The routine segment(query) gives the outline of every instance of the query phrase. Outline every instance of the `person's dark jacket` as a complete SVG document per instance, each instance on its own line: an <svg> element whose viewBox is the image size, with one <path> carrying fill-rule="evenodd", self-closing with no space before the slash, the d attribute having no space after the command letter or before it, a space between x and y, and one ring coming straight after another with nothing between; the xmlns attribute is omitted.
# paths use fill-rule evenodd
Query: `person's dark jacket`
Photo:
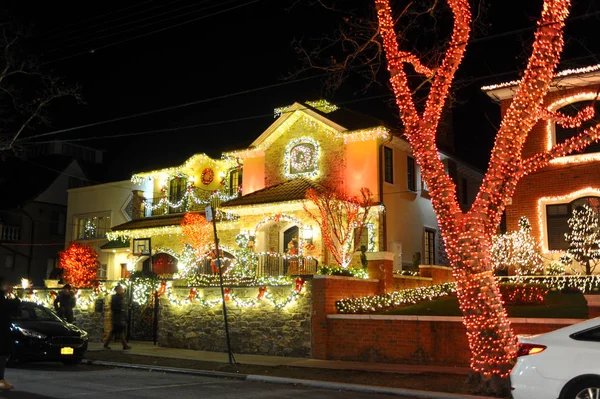
<svg viewBox="0 0 600 399"><path fill-rule="evenodd" d="M123 294L114 294L111 298L111 307L112 321L112 325L116 327L126 327L127 321L127 315L126 302Z"/></svg>
<svg viewBox="0 0 600 399"><path fill-rule="evenodd" d="M11 330L12 319L14 315L19 312L20 302L18 299L9 299L5 297L5 292L0 290L0 355L9 355L12 347Z"/></svg>
<svg viewBox="0 0 600 399"><path fill-rule="evenodd" d="M72 324L74 318L73 315L73 309L76 305L76 301L75 297L73 293L69 293L62 291L57 297L54 302L54 306L56 311L59 316L68 322Z"/></svg>

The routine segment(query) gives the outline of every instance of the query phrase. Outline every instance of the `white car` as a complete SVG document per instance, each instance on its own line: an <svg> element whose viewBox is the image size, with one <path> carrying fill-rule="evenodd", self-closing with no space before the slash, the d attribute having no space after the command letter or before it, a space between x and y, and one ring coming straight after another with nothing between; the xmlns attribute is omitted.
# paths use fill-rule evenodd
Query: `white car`
<svg viewBox="0 0 600 399"><path fill-rule="evenodd" d="M600 399L600 317L543 334L532 336L520 336L517 362L510 375L513 399Z"/></svg>

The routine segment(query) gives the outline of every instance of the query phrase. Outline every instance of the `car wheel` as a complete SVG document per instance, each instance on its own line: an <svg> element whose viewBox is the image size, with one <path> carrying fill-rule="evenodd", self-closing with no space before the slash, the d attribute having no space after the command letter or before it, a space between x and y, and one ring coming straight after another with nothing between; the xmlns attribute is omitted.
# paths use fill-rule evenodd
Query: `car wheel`
<svg viewBox="0 0 600 399"><path fill-rule="evenodd" d="M567 392L565 396L566 399L600 399L600 378L586 378L572 385Z"/></svg>
<svg viewBox="0 0 600 399"><path fill-rule="evenodd" d="M68 366L72 366L80 364L82 360L80 359L67 359L62 361L64 365Z"/></svg>

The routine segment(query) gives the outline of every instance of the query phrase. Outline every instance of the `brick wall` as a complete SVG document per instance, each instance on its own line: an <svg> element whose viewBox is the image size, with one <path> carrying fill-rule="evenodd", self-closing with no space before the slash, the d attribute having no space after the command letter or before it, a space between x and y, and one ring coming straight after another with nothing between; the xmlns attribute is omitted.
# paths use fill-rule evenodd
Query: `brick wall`
<svg viewBox="0 0 600 399"><path fill-rule="evenodd" d="M451 267L432 265L419 265L419 275L422 277L428 277L432 279L432 284L436 285L454 281Z"/></svg>
<svg viewBox="0 0 600 399"><path fill-rule="evenodd" d="M326 358L333 360L362 361L392 363L419 364L453 366L468 366L470 354L464 326L460 317L394 316L362 315L328 315L327 320L327 346ZM580 320L538 320L534 323L529 323L522 319L513 319L513 328L517 334L538 334L554 330L579 321Z"/></svg>
<svg viewBox="0 0 600 399"><path fill-rule="evenodd" d="M431 278L425 277L401 276L394 276L393 287L393 291L396 291L405 289L416 288L426 286L430 286L433 284Z"/></svg>

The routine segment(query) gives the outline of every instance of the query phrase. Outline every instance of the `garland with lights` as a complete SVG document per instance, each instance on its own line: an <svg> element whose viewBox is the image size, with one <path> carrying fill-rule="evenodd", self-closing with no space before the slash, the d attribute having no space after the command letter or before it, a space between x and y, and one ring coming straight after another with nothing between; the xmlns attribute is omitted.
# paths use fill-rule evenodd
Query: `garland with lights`
<svg viewBox="0 0 600 399"><path fill-rule="evenodd" d="M318 274L323 275L333 275L346 276L364 279L368 279L368 273L365 269L348 268L344 268L336 266L321 266L318 271Z"/></svg>
<svg viewBox="0 0 600 399"><path fill-rule="evenodd" d="M471 351L471 369L475 372L471 380L480 390L501 394L510 389L506 378L512 369L517 351L517 340L511 329L492 270L490 255L491 240L499 224L507 203L514 193L517 183L522 177L548 165L553 159L581 150L600 138L600 125L587 129L570 139L530 158L522 159L523 149L527 136L535 125L544 118L543 102L551 83L563 49L563 30L570 6L570 0L544 0L529 62L510 105L504 114L491 155L488 170L471 209L463 213L457 201L456 187L439 157L436 136L442 113L457 70L462 61L469 39L471 27L471 12L468 0L447 0L454 19L452 35L439 65L430 68L434 75L428 75L427 70L418 67L431 83L423 112L417 109L413 92L404 69L407 62L415 65L414 58L408 59L400 49L389 0L374 0L392 88L404 127L404 135L410 143L428 189L458 286L457 293Z"/></svg>
<svg viewBox="0 0 600 399"><path fill-rule="evenodd" d="M340 108L336 105L331 103L324 99L320 99L315 101L308 101L304 102L311 107L315 108L324 113L328 113L333 112ZM288 106L279 107L274 109L274 117L276 118L288 112L292 106L288 104Z"/></svg>
<svg viewBox="0 0 600 399"><path fill-rule="evenodd" d="M600 293L600 275L585 276L581 275L559 275L555 276L523 276L520 281L523 284L535 283L540 284L556 291L571 290L577 290L585 294L589 293L594 294ZM517 276L504 276L497 279L502 283L517 283Z"/></svg>

